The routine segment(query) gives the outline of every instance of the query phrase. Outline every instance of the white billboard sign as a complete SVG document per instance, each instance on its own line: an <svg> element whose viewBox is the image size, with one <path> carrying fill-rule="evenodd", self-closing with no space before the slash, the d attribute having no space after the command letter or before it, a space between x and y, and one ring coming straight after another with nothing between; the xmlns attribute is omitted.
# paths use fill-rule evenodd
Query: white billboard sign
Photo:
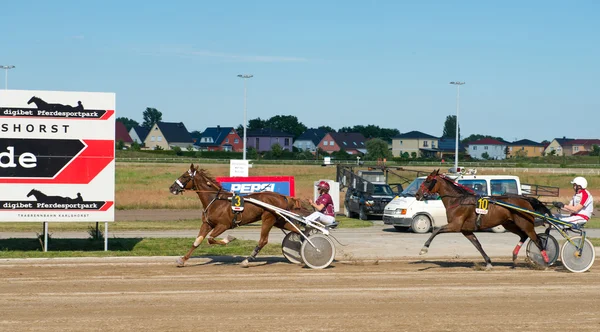
<svg viewBox="0 0 600 332"><path fill-rule="evenodd" d="M12 90L0 90L0 221L38 221L42 222L61 221L114 221L115 153L115 93Z"/></svg>

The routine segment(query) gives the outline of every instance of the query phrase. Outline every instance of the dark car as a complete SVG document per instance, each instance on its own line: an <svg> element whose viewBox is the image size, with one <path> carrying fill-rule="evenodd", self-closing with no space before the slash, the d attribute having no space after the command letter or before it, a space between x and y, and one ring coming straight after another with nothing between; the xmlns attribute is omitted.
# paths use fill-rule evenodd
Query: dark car
<svg viewBox="0 0 600 332"><path fill-rule="evenodd" d="M369 216L376 216L380 217L383 216L384 208L396 195L388 184L373 184L373 188L372 192L359 191L355 189L348 188L344 201L346 214L349 217L355 218L357 217L362 220L368 220Z"/></svg>

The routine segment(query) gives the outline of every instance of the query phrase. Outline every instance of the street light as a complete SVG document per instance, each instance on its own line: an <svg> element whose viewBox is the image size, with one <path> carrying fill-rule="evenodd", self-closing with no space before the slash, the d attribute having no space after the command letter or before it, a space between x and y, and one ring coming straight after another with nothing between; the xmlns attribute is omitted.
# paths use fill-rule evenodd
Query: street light
<svg viewBox="0 0 600 332"><path fill-rule="evenodd" d="M247 93L247 88L246 83L247 79L254 77L252 76L254 75L243 74L239 74L238 77L244 79L244 107L243 138L243 160L246 160L246 137L247 115L247 109L246 105Z"/></svg>
<svg viewBox="0 0 600 332"><path fill-rule="evenodd" d="M459 95L460 86L465 84L465 82L454 81L449 83L457 86L457 101L456 122L456 131L455 136L456 134L455 143L455 162L454 167L456 172L458 169L458 161L459 131L459 124L458 120L459 114L459 99L460 93Z"/></svg>
<svg viewBox="0 0 600 332"><path fill-rule="evenodd" d="M2 69L5 69L5 90L7 90L8 86L8 70L11 69L15 68L15 66L13 65L0 65L1 70Z"/></svg>

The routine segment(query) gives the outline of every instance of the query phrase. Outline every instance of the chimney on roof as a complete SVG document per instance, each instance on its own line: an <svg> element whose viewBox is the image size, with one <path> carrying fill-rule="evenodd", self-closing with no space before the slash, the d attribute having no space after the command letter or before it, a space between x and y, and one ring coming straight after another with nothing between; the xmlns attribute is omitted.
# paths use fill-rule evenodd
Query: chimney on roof
<svg viewBox="0 0 600 332"><path fill-rule="evenodd" d="M220 130L220 125L217 125L217 130Z"/></svg>

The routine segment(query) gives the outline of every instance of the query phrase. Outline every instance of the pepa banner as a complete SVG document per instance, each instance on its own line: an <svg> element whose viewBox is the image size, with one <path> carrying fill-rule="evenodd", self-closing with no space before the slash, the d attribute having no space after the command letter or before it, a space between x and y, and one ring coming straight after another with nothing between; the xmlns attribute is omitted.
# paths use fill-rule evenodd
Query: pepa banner
<svg viewBox="0 0 600 332"><path fill-rule="evenodd" d="M115 93L13 90L0 90L0 221L114 221L115 137Z"/></svg>

